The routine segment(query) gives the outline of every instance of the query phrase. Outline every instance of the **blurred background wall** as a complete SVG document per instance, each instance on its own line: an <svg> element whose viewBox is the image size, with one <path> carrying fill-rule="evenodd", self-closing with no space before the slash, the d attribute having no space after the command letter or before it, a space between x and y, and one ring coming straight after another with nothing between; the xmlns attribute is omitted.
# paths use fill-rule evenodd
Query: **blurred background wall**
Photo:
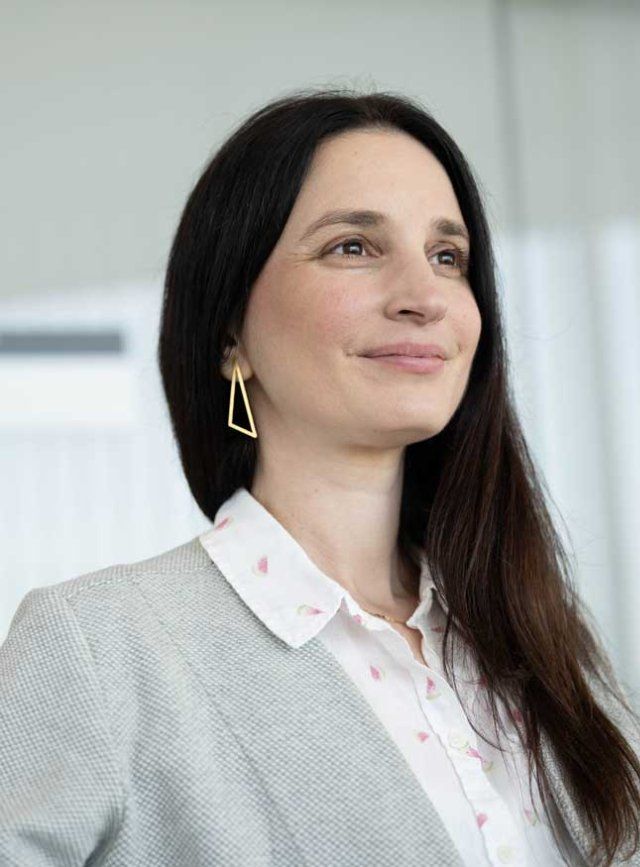
<svg viewBox="0 0 640 867"><path fill-rule="evenodd" d="M154 356L163 273L171 238L187 195L209 156L238 122L269 99L298 88L331 85L397 90L419 99L458 141L481 183L494 234L518 407L562 534L574 558L577 582L629 689L640 690L640 459L637 452L640 429L640 109L640 4L629 2L535 2L531 0L365 0L206 2L199 0L113 0L109 3L21 1L1 4L0 62L2 66L0 329L0 642L26 590L116 563L151 556L189 539L209 525L188 492L171 439Z"/></svg>

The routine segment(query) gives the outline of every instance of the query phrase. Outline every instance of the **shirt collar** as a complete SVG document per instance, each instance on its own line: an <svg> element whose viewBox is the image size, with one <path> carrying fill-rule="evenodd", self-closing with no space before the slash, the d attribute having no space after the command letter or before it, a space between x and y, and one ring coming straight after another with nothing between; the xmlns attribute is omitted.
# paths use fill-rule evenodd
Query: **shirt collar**
<svg viewBox="0 0 640 867"><path fill-rule="evenodd" d="M365 612L342 585L321 571L309 557L304 549L275 517L244 486L240 486L218 509L212 527L198 536L199 541L243 601L271 631L290 646L297 648L316 636L343 604L348 613L372 629L388 628L386 621ZM413 626L419 618L429 614L436 590L424 556L420 557L419 604L406 624Z"/></svg>

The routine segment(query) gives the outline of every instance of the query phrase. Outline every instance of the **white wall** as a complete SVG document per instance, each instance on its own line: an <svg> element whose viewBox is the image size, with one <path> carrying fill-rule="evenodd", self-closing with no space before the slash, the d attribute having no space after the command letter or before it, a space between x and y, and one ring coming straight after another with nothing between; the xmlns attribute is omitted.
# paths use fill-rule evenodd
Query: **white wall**
<svg viewBox="0 0 640 867"><path fill-rule="evenodd" d="M424 99L445 122L476 165L497 201L503 200L502 150L496 84L497 71L488 3L367 2L268 2L253 0L241 3L152 0L96 4L16 0L2 5L3 126L0 180L6 204L0 216L0 236L9 242L3 252L0 293L106 286L115 281L160 279L169 242L185 197L206 159L234 123L283 90L322 83L347 83L397 88Z"/></svg>

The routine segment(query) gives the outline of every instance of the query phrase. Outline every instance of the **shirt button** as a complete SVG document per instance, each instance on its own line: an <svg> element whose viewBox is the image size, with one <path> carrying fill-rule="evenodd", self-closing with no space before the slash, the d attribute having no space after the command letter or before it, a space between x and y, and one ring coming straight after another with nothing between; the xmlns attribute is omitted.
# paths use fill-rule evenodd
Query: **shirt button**
<svg viewBox="0 0 640 867"><path fill-rule="evenodd" d="M507 864L512 862L516 853L514 848L506 844L502 844L498 846L496 851L498 859L501 863Z"/></svg>
<svg viewBox="0 0 640 867"><path fill-rule="evenodd" d="M469 743L467 738L465 734L455 729L450 731L448 738L449 744L454 748L460 750L466 749Z"/></svg>

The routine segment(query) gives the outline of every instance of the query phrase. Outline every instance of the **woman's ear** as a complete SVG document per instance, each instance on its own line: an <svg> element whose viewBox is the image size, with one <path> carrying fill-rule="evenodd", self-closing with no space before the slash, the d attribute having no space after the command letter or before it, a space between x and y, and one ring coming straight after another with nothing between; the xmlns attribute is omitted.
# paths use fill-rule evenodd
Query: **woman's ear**
<svg viewBox="0 0 640 867"><path fill-rule="evenodd" d="M248 380L252 375L252 371L242 351L236 338L232 336L228 336L225 341L222 360L220 364L220 370L223 377L231 381L233 374L233 367L234 361L238 361L243 380Z"/></svg>
<svg viewBox="0 0 640 867"><path fill-rule="evenodd" d="M220 371L224 378L230 380L232 379L233 359L237 351L237 343L234 337L226 337L222 358L220 365Z"/></svg>

